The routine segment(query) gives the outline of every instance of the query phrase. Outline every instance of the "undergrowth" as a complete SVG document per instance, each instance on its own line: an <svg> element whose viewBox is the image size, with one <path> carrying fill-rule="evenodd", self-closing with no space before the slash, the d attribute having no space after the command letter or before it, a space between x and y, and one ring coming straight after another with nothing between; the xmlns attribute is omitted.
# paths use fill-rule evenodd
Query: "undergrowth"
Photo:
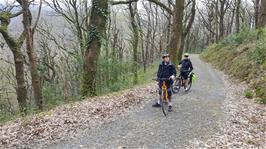
<svg viewBox="0 0 266 149"><path fill-rule="evenodd" d="M255 96L257 97L257 101L261 103L266 103L266 29L256 30L251 31L244 28L239 34L229 36L222 41L216 44L214 44L205 49L201 57L206 61L213 64L215 66L231 76L236 79L247 82L252 90L254 90ZM249 98L251 97L251 92L245 92L244 95Z"/></svg>

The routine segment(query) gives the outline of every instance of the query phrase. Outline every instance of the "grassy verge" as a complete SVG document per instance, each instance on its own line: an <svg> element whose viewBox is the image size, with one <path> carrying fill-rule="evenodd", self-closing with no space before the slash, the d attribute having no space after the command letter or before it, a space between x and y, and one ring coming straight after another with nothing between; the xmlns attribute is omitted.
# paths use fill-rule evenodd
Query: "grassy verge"
<svg viewBox="0 0 266 149"><path fill-rule="evenodd" d="M266 29L263 29L255 31L251 31L243 29L241 33L225 38L224 40L217 44L212 45L203 52L201 57L206 61L212 64L226 73L232 76L236 79L247 82L252 90L253 90L256 96L258 102L266 104Z"/></svg>

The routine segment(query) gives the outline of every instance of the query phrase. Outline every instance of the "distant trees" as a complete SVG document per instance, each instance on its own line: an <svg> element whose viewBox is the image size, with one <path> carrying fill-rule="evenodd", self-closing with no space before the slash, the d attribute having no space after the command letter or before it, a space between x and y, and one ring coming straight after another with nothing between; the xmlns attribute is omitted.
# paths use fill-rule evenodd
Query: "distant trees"
<svg viewBox="0 0 266 149"><path fill-rule="evenodd" d="M199 26L193 25L193 29L198 29L199 27L204 29L201 34L204 38L200 39L205 46L219 41L224 39L224 37L235 33L239 33L241 30L241 28L253 29L258 26L260 15L259 15L262 9L260 8L261 4L260 0L255 0L253 6L251 1L235 0L215 0L211 1L205 0L200 3L205 7L197 8L199 15L197 17L197 25L199 22Z"/></svg>
<svg viewBox="0 0 266 149"><path fill-rule="evenodd" d="M77 47L76 53L80 55L84 55L84 53L87 47L86 42L86 38L88 33L89 27L90 8L89 4L90 0L63 0L65 1L57 0L53 0L49 1L46 1L46 3L49 7L55 11L55 15L59 15L63 17L70 26L76 38L77 38L79 47Z"/></svg>
<svg viewBox="0 0 266 149"><path fill-rule="evenodd" d="M23 44L26 38L26 45L27 52L29 59L31 75L31 79L33 90L34 95L35 105L37 105L39 109L42 109L42 88L40 82L40 77L37 68L37 63L36 54L33 48L33 39L34 31L38 22L38 18L33 27L32 25L32 17L31 12L29 8L30 2L26 0L16 0L20 5L22 9L14 13L13 9L16 7L13 5L8 5L0 11L0 17L1 24L0 28L0 32L7 44L13 54L15 65L15 69L17 86L16 90L17 94L17 100L19 104L20 111L24 113L27 111L27 101L28 95L26 86L25 73L25 61L22 49ZM13 37L9 31L10 20L21 15L23 15L23 20L24 28L18 38ZM38 15L40 15L41 4Z"/></svg>

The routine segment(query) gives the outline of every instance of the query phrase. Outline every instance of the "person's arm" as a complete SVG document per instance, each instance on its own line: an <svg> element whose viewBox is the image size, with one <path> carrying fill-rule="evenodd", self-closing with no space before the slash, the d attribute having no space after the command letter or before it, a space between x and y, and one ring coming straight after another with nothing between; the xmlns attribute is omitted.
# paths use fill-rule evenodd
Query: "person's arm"
<svg viewBox="0 0 266 149"><path fill-rule="evenodd" d="M191 60L190 63L190 73L193 69L193 66Z"/></svg>
<svg viewBox="0 0 266 149"><path fill-rule="evenodd" d="M176 70L175 65L172 64L171 66L171 70L169 71L171 71L171 75L170 77L173 81L176 76Z"/></svg>
<svg viewBox="0 0 266 149"><path fill-rule="evenodd" d="M182 65L182 59L179 63L178 68L180 69Z"/></svg>
<svg viewBox="0 0 266 149"><path fill-rule="evenodd" d="M182 59L179 63L180 66L182 63Z"/></svg>
<svg viewBox="0 0 266 149"><path fill-rule="evenodd" d="M172 67L173 71L173 73L176 78L176 74L177 74L175 65L173 65L173 69Z"/></svg>

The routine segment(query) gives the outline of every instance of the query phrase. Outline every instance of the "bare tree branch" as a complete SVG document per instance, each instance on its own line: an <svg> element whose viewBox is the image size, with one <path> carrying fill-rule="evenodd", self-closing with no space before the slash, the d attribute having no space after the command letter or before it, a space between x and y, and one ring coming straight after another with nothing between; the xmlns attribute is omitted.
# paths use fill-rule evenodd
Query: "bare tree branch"
<svg viewBox="0 0 266 149"><path fill-rule="evenodd" d="M134 0L120 1L113 1L113 0L109 3L112 5L116 5L125 4L129 4L134 2L138 2L138 0Z"/></svg>
<svg viewBox="0 0 266 149"><path fill-rule="evenodd" d="M34 33L35 31L39 21L42 7L42 0L40 0L39 9L38 8L38 13L35 24L34 25L32 31L34 35Z"/></svg>

